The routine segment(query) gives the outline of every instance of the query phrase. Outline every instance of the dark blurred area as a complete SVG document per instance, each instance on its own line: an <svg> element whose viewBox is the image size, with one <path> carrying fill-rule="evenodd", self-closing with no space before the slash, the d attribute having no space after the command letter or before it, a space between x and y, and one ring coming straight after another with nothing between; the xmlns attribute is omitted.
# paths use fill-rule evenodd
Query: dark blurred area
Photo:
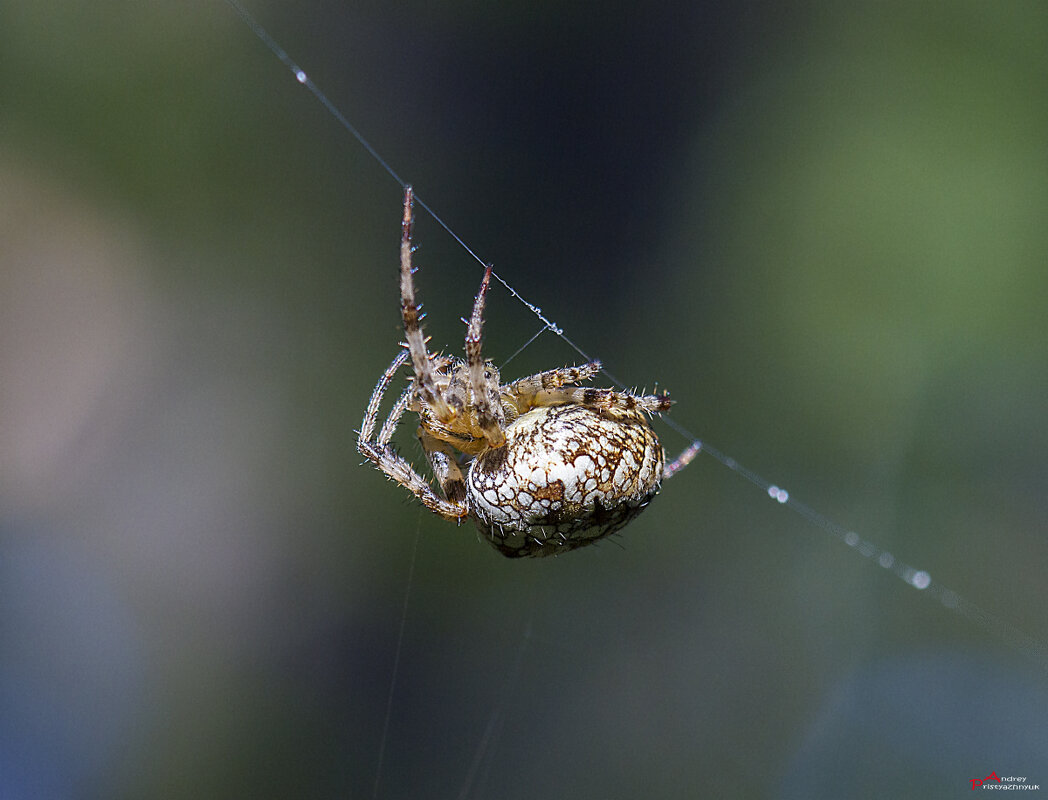
<svg viewBox="0 0 1048 800"><path fill-rule="evenodd" d="M652 3L618 7L581 3L252 3L247 6L391 165L485 261L627 385L670 390L676 422L993 615L981 625L913 589L704 455L668 483L652 506L613 541L556 559L511 563L461 528L421 511L406 492L362 465L353 445L369 394L400 341L396 277L401 188L260 43L224 1L7 4L0 16L0 798L378 797L383 798L956 797L990 771L1048 785L1048 525L1048 146L1048 9L1041 3ZM434 347L458 353L481 266L423 213L416 222L418 285ZM541 328L540 320L499 286L488 301L485 351L500 365ZM582 359L548 330L505 367L505 379ZM657 423L671 456L688 440ZM420 465L409 421L400 447ZM1012 646L1012 625L1041 644Z"/></svg>

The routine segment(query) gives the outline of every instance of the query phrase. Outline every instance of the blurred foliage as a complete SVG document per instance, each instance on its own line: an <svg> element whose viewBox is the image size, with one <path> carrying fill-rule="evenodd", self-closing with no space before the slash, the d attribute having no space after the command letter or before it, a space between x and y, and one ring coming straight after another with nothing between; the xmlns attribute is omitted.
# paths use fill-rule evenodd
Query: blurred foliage
<svg viewBox="0 0 1048 800"><path fill-rule="evenodd" d="M666 486L658 500L614 542L547 562L516 563L427 514L361 462L352 445L369 393L399 342L396 277L400 189L219 0L174 3L9 3L0 13L0 225L0 708L0 794L6 797L370 796L384 745L378 797L951 797L991 769L1048 781L1044 662L905 586L703 456ZM248 9L470 247L626 384L670 389L675 421L1044 643L1048 355L1048 13L1042 3L656 3L616 8L583 3L260 3ZM457 352L481 267L428 217L418 217L418 281L435 346ZM541 328L538 319L503 291L491 295L484 346L500 364ZM582 359L547 331L510 363L507 378ZM386 739L382 735L404 603L403 645ZM687 442L660 424L669 452ZM407 429L401 448L422 461Z"/></svg>

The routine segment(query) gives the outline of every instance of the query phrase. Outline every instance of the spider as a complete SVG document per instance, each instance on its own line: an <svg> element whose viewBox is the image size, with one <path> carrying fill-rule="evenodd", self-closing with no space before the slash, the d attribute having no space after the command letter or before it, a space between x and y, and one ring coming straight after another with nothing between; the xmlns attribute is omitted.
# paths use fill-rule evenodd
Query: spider
<svg viewBox="0 0 1048 800"><path fill-rule="evenodd" d="M696 454L694 446L666 466L664 451L647 417L670 409L668 395L642 395L577 385L600 372L600 362L553 369L501 384L498 369L481 355L481 328L492 268L487 266L466 328L465 360L428 352L413 280L412 254L413 194L409 185L404 193L400 258L401 309L406 343L379 380L369 401L356 447L379 470L414 494L427 509L450 521L473 520L481 535L506 557L550 556L591 544L622 528L646 507L659 490L662 479L683 466ZM417 434L443 496L389 444L406 411L418 414ZM374 438L379 408L396 372L410 360L415 374Z"/></svg>

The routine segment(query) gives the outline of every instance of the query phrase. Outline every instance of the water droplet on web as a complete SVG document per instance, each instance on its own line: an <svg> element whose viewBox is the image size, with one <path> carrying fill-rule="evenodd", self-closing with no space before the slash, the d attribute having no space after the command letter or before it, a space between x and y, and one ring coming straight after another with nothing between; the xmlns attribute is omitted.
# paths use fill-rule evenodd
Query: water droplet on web
<svg viewBox="0 0 1048 800"><path fill-rule="evenodd" d="M913 575L910 579L910 583L916 588L922 590L927 588L931 582L930 576L927 572L922 570L915 573Z"/></svg>
<svg viewBox="0 0 1048 800"><path fill-rule="evenodd" d="M774 485L767 488L768 495L773 499L782 504L786 503L789 498L789 492Z"/></svg>

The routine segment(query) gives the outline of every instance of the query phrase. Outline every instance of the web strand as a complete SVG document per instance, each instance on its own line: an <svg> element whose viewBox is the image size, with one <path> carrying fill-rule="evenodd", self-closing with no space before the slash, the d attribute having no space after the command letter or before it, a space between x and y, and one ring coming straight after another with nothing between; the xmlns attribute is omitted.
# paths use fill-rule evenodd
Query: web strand
<svg viewBox="0 0 1048 800"><path fill-rule="evenodd" d="M1019 630L1010 623L985 611L956 592L932 580L928 572L900 561L894 555L835 522L796 499L787 491L704 442L673 418L665 417L661 421L690 442L679 457L668 465L666 477L672 477L691 462L700 452L704 452L729 469L764 491L769 498L800 515L816 526L890 572L911 587L938 599L944 607L953 611L1035 661L1043 669L1048 670L1048 645ZM407 184L338 108L276 42L253 16L236 0L225 0L266 46L291 71L298 83L306 87L339 123L403 189ZM493 271L492 276L517 300L532 312L542 323L542 328L505 361L512 360L548 329L574 350L582 360L587 362L595 360L568 336L562 328L544 314L541 308L526 299L500 275ZM424 210L474 259L483 267L489 266L436 212L416 194L414 204ZM601 373L618 388L625 389L625 384L605 369Z"/></svg>
<svg viewBox="0 0 1048 800"><path fill-rule="evenodd" d="M405 586L404 594L392 668L384 718L380 739L373 789L373 799L377 800L379 796L383 767L391 720L401 657L413 582L419 542L421 535L421 526L422 508L420 507Z"/></svg>
<svg viewBox="0 0 1048 800"><path fill-rule="evenodd" d="M513 696L512 689L516 684L522 668L524 656L532 638L533 618L533 605L528 603L529 614L526 626L512 662L504 677L502 690L499 694L499 699L491 713L468 769L457 800L467 800L476 780L481 765L490 755L499 733L508 698Z"/></svg>

